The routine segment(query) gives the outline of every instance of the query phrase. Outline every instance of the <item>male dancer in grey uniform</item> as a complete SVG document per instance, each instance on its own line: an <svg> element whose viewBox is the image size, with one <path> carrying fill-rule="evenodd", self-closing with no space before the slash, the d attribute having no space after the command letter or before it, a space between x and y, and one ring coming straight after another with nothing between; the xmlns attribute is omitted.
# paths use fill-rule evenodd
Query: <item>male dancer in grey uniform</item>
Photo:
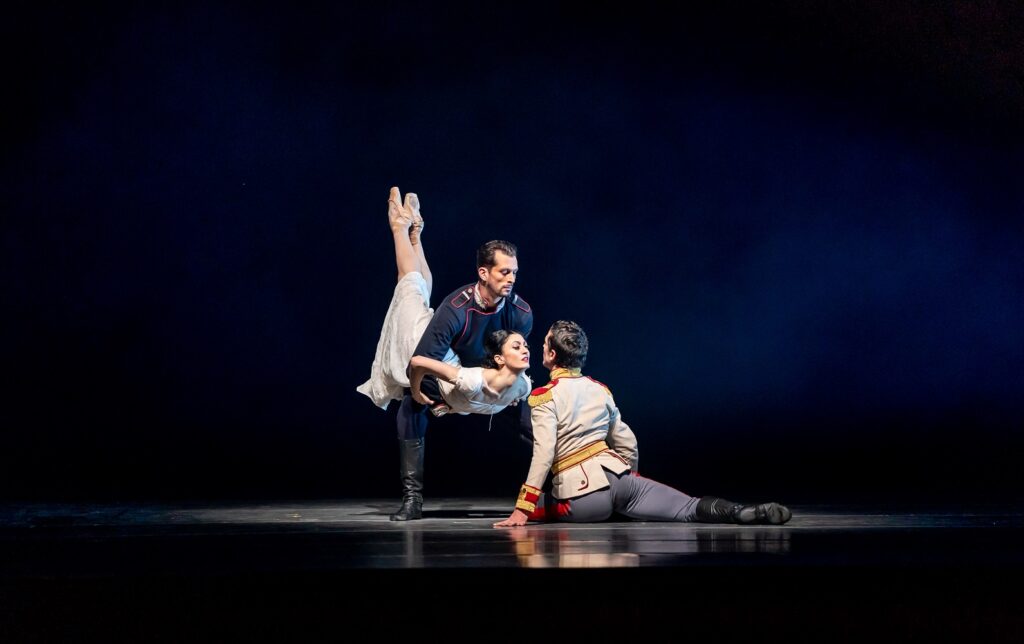
<svg viewBox="0 0 1024 644"><path fill-rule="evenodd" d="M528 476L509 518L493 525L500 527L524 525L529 519L580 522L603 521L615 513L637 520L753 524L783 524L791 518L790 509L776 502L746 505L714 497L695 498L658 482L636 475L638 458L637 441L632 431L622 420L609 389L601 383L580 373L588 353L588 340L582 328L574 322L560 321L554 323L544 339L543 365L552 370L549 385L535 389L529 398L534 436L534 452ZM553 476L551 491L546 496L541 490L550 471Z"/></svg>
<svg viewBox="0 0 1024 644"><path fill-rule="evenodd" d="M516 331L526 338L533 326L533 313L528 303L512 291L519 271L516 246L506 241L494 240L486 243L477 250L477 282L461 287L448 295L439 305L424 332L413 354L444 361L450 351L457 355L463 367L480 367L486 356L483 340L495 330ZM403 501L401 507L389 518L394 521L422 519L425 438L428 406L436 416L446 412L436 379L425 375L421 385L421 392L435 403L430 406L417 403L406 390L397 415L397 425L400 453L400 474L403 487ZM532 442L529 407L523 405L509 407L499 413L497 417L515 416L510 421L517 424L520 435ZM423 223L416 208L406 213L405 220L417 222L410 231L410 240L420 253L419 233ZM396 196L392 201L396 208L410 208L399 203Z"/></svg>

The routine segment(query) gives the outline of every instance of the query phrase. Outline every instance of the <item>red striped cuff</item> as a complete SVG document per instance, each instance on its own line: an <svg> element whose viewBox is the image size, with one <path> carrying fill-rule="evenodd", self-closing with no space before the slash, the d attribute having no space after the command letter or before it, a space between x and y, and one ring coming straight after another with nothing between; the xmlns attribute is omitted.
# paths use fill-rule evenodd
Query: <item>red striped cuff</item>
<svg viewBox="0 0 1024 644"><path fill-rule="evenodd" d="M526 484L523 484L515 505L516 508L528 513L532 513L536 508L537 502L542 490Z"/></svg>

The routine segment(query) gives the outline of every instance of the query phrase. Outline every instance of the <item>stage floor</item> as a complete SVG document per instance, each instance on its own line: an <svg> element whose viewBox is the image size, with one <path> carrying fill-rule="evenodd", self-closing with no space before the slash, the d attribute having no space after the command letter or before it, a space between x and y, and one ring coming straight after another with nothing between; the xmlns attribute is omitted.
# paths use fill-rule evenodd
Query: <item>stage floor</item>
<svg viewBox="0 0 1024 644"><path fill-rule="evenodd" d="M659 625L683 618L689 633L742 630L781 620L809 631L844 626L830 641L876 636L875 628L894 628L902 637L949 636L1011 641L1024 634L1019 578L1024 569L1024 508L907 508L795 506L793 520L782 527L622 522L595 524L531 524L523 528L493 529L492 524L508 515L510 499L427 499L424 520L402 523L387 520L398 503L392 499L303 502L156 504L11 504L0 507L0 641L66 639L84 632L110 639L215 639L241 633L293 635L333 623L343 615L443 631L451 622L486 627L512 623L521 611L535 618L554 610L573 615L595 608L598 615L632 622L633 632L658 633Z"/></svg>
<svg viewBox="0 0 1024 644"><path fill-rule="evenodd" d="M93 577L168 573L192 575L386 568L518 568L684 567L698 565L827 565L834 566L891 565L1019 565L1024 562L1024 509L976 511L924 509L898 512L875 508L793 507L794 518L785 526L747 526L619 521L596 524L535 524L513 529L494 529L491 524L508 516L510 499L427 499L424 521L390 522L387 515L398 506L394 500L154 505L144 504L72 505L31 504L0 506L0 537L4 544L0 572L3 578Z"/></svg>

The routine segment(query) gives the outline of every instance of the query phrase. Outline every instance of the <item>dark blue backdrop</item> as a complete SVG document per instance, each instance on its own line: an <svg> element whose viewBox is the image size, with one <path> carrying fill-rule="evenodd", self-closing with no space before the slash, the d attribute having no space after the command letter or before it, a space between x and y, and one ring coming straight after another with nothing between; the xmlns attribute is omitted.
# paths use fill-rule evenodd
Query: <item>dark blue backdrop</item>
<svg viewBox="0 0 1024 644"><path fill-rule="evenodd" d="M385 209L389 186L419 192L427 222L425 239L439 297L473 277L473 250L484 240L507 237L521 246L519 290L535 307L538 332L559 317L581 321L592 339L589 372L609 385L640 440L644 472L692 492L811 501L838 499L932 500L1018 497L1024 391L1024 280L1021 169L1024 158L1022 9L1002 4L865 3L823 9L782 1L754 9L738 5L685 13L597 5L585 14L546 4L501 11L461 5L343 8L245 4L75 7L23 3L2 28L7 74L2 168L3 366L2 495L8 498L146 498L394 496L398 490L392 409L383 414L353 390L365 378L395 275ZM477 419L436 423L429 434L428 494L515 494L529 454Z"/></svg>

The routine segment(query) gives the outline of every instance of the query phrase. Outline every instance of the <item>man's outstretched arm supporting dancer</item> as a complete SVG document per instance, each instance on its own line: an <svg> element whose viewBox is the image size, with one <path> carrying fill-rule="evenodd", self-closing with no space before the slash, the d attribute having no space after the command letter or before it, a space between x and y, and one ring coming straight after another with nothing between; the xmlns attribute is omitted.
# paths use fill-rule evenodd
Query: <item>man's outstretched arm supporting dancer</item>
<svg viewBox="0 0 1024 644"><path fill-rule="evenodd" d="M551 381L545 386L534 390L529 399L534 433L534 452L529 472L511 515L494 527L520 526L532 519L584 522L602 521L617 513L636 520L752 524L783 524L791 518L790 510L777 502L746 505L714 497L696 498L652 480L636 475L638 453L635 435L623 421L609 389L601 383L581 374L589 349L586 335L576 322L557 321L548 332L543 344L543 365L551 370ZM550 494L540 492L549 473L553 476Z"/></svg>

